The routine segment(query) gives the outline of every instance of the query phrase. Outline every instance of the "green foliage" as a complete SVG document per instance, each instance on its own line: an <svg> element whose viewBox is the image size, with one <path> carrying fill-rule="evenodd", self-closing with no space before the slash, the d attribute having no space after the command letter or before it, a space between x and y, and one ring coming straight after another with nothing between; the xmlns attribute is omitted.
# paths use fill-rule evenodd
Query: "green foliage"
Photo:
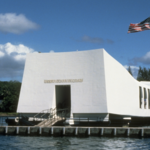
<svg viewBox="0 0 150 150"><path fill-rule="evenodd" d="M137 79L139 81L150 81L150 69L146 69L145 67L143 68L139 67L139 69Z"/></svg>
<svg viewBox="0 0 150 150"><path fill-rule="evenodd" d="M128 68L128 72L133 76L130 66Z"/></svg>
<svg viewBox="0 0 150 150"><path fill-rule="evenodd" d="M0 106L0 111L3 112L16 112L18 102L19 96L21 85L21 83L17 81L8 81L10 82L3 81L5 82L0 81L0 99L3 100L1 105Z"/></svg>

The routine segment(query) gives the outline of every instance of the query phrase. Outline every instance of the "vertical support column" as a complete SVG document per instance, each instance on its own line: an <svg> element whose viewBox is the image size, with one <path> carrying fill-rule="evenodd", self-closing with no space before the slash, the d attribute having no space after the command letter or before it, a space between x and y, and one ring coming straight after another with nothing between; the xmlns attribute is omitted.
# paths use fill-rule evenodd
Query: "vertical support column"
<svg viewBox="0 0 150 150"><path fill-rule="evenodd" d="M102 128L101 130L101 134L102 136L104 132L104 128Z"/></svg>
<svg viewBox="0 0 150 150"><path fill-rule="evenodd" d="M39 127L39 132L40 136L42 133L42 129L43 128Z"/></svg>
<svg viewBox="0 0 150 150"><path fill-rule="evenodd" d="M74 124L73 114L71 112L69 122L70 126L72 124Z"/></svg>
<svg viewBox="0 0 150 150"><path fill-rule="evenodd" d="M16 134L19 134L19 127L16 127Z"/></svg>
<svg viewBox="0 0 150 150"><path fill-rule="evenodd" d="M130 136L130 128L128 128L127 131L127 136Z"/></svg>
<svg viewBox="0 0 150 150"><path fill-rule="evenodd" d="M9 133L8 132L8 126L6 126L5 129L5 134Z"/></svg>
<svg viewBox="0 0 150 150"><path fill-rule="evenodd" d="M28 134L30 134L30 127L28 127Z"/></svg>
<svg viewBox="0 0 150 150"><path fill-rule="evenodd" d="M63 135L65 135L65 127L63 127Z"/></svg>
<svg viewBox="0 0 150 150"><path fill-rule="evenodd" d="M144 134L144 129L142 127L141 131L141 135L143 138Z"/></svg>
<svg viewBox="0 0 150 150"><path fill-rule="evenodd" d="M114 128L114 136L116 136L116 128Z"/></svg>
<svg viewBox="0 0 150 150"><path fill-rule="evenodd" d="M53 127L51 127L51 135L53 135Z"/></svg>
<svg viewBox="0 0 150 150"><path fill-rule="evenodd" d="M90 126L88 129L88 134L90 137Z"/></svg>
<svg viewBox="0 0 150 150"><path fill-rule="evenodd" d="M75 131L75 135L78 135L78 127L76 127Z"/></svg>

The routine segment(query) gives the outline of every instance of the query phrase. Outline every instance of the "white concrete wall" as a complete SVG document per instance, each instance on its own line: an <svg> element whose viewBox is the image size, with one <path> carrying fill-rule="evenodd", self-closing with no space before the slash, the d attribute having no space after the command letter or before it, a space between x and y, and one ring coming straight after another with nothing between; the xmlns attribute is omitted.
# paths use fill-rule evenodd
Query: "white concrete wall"
<svg viewBox="0 0 150 150"><path fill-rule="evenodd" d="M98 49L100 50L80 51L76 52L54 53L44 53L28 54L27 56L24 73L20 96L18 106L17 112L22 113L37 113L45 109L54 108L56 103L55 100L55 85L71 85L71 113L107 113L106 91L105 84L104 64L103 55L104 49ZM75 83L44 83L44 80L56 80L59 79L83 79L83 82Z"/></svg>
<svg viewBox="0 0 150 150"><path fill-rule="evenodd" d="M150 116L150 109L148 109L148 104L146 109L144 109L144 98L142 99L143 103L142 104L142 108L139 108L139 86L146 87L146 89L150 88L150 86L146 85L135 80L122 65L113 58L106 52L104 52L104 61L105 71L106 87L108 111L108 113L118 114L122 115L137 116Z"/></svg>
<svg viewBox="0 0 150 150"><path fill-rule="evenodd" d="M17 112L22 113L37 113L45 109L54 108L56 107L55 89L55 85L71 85L71 112L75 115L89 113L95 114L99 114L99 113L107 115L109 113L127 116L150 116L150 110L148 107L148 95L146 100L147 104L146 109L144 109L144 96L142 99L142 108L139 108L139 86L141 86L144 93L143 88L150 89L149 83L139 82L134 79L123 66L102 49L96 49L98 50L80 51L76 52L54 53L47 53L28 54L27 56L20 95ZM69 83L44 83L44 80L56 80L59 79L83 79L83 82Z"/></svg>

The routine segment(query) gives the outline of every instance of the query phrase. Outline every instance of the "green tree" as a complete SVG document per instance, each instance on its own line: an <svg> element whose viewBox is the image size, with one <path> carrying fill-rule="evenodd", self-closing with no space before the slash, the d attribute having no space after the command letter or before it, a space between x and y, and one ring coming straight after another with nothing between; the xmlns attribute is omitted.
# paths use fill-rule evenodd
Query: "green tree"
<svg viewBox="0 0 150 150"><path fill-rule="evenodd" d="M137 79L139 81L150 81L150 69L146 69L145 67L143 68L139 67Z"/></svg>
<svg viewBox="0 0 150 150"><path fill-rule="evenodd" d="M0 111L5 112L16 112L18 102L19 96L21 85L21 83L17 81L12 81L6 82L6 81L4 82L0 81L0 99L3 100L1 105L0 106Z"/></svg>
<svg viewBox="0 0 150 150"><path fill-rule="evenodd" d="M128 72L133 76L130 65L128 68Z"/></svg>
<svg viewBox="0 0 150 150"><path fill-rule="evenodd" d="M143 76L143 71L141 67L139 67L137 78L138 81L142 81L143 79L142 74Z"/></svg>

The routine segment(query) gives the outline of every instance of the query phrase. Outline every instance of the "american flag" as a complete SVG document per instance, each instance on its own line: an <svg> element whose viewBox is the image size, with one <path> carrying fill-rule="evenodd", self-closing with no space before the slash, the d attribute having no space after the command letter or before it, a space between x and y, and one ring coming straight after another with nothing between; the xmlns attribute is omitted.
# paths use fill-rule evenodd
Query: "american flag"
<svg viewBox="0 0 150 150"><path fill-rule="evenodd" d="M146 30L150 30L150 17L148 18L143 21L139 23L133 24L131 23L128 30L128 33L131 33L138 32Z"/></svg>

